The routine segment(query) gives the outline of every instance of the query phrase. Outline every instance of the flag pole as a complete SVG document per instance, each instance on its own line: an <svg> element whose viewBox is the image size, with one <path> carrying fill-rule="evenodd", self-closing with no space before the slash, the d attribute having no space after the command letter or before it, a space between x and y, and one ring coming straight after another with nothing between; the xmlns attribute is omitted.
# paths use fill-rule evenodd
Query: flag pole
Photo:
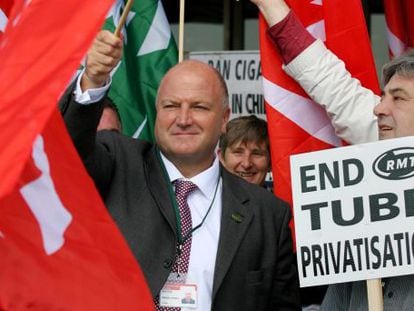
<svg viewBox="0 0 414 311"><path fill-rule="evenodd" d="M181 62L182 62L183 58L184 50L183 52L184 46L184 20L185 4L185 0L180 0L179 22L179 38L178 57L178 61Z"/></svg>
<svg viewBox="0 0 414 311"><path fill-rule="evenodd" d="M367 280L367 287L368 303L368 307L369 311L383 311L383 297L381 279L369 279L371 280Z"/></svg>
<svg viewBox="0 0 414 311"><path fill-rule="evenodd" d="M133 0L128 0L123 11L118 24L115 30L114 35L118 37L119 37L122 29L126 21L126 19L131 8L133 3Z"/></svg>

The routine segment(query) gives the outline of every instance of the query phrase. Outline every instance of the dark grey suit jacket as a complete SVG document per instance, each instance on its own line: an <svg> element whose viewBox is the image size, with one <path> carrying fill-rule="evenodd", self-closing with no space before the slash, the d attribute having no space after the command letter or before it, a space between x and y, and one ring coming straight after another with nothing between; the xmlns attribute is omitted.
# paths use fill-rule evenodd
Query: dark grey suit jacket
<svg viewBox="0 0 414 311"><path fill-rule="evenodd" d="M368 311L367 286L366 281L358 281L352 282L329 285L328 290L321 306L321 310L326 311L334 310L339 311ZM406 275L383 279L384 284L382 289L383 293L383 311L412 311L414 303L414 275Z"/></svg>
<svg viewBox="0 0 414 311"><path fill-rule="evenodd" d="M101 132L96 136L96 129L102 109L100 104L83 106L71 101L70 92L61 100L61 109L70 134L90 174L93 178L105 201L107 208L124 236L141 267L153 296L157 296L167 279L175 257L177 239L175 214L168 195L168 183L164 178L155 147L147 142L132 139L114 132L106 131ZM291 235L288 225L290 214L288 205L260 187L248 183L222 168L221 175L223 182L221 228L214 277L212 299L212 310L300 310L297 275L293 260Z"/></svg>

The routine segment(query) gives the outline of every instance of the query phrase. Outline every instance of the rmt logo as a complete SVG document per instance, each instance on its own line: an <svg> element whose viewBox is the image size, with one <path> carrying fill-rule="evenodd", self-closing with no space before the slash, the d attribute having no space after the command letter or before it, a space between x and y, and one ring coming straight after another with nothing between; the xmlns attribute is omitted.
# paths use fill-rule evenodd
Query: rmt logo
<svg viewBox="0 0 414 311"><path fill-rule="evenodd" d="M390 180L397 180L406 179L414 176L414 148L408 147L403 147L399 148L393 149L382 154L374 161L373 166L373 170L376 175L382 178Z"/></svg>

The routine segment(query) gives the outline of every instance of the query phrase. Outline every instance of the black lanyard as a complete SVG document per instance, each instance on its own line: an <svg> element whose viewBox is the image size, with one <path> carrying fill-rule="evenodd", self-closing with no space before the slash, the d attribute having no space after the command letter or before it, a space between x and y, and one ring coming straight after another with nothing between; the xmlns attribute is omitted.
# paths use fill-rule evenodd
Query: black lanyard
<svg viewBox="0 0 414 311"><path fill-rule="evenodd" d="M182 239L182 241L179 241L179 246L181 247L192 234L195 231L201 227L204 223L204 222L208 215L212 207L216 197L217 192L220 179L220 173L216 184L216 185L213 197L211 202L205 215L200 223L195 227L190 230ZM181 222L180 223L181 225Z"/></svg>

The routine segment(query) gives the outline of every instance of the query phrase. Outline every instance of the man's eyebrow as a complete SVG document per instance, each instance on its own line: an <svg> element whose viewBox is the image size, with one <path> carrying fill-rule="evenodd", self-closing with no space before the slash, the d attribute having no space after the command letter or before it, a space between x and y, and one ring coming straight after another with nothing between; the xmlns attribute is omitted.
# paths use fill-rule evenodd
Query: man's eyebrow
<svg viewBox="0 0 414 311"><path fill-rule="evenodd" d="M391 94L399 93L400 92L407 96L409 95L407 91L405 89L401 88L397 87L399 88L390 89L389 92Z"/></svg>
<svg viewBox="0 0 414 311"><path fill-rule="evenodd" d="M175 104L179 102L178 100L174 100L173 98L165 98L159 102L162 104L165 103L170 103Z"/></svg>

